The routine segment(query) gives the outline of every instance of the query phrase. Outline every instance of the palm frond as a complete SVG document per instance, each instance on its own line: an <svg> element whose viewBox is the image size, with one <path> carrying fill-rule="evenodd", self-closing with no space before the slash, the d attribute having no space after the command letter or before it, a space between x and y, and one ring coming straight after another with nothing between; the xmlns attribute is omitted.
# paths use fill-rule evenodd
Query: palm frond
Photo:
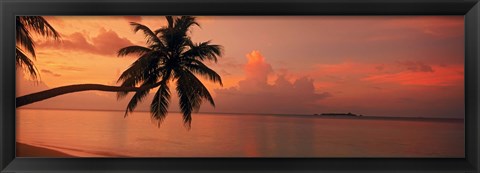
<svg viewBox="0 0 480 173"><path fill-rule="evenodd" d="M190 28L190 27L195 25L200 27L199 23L196 22L196 17L190 16L183 16L176 18L175 23L175 27L174 25L175 30L181 33L187 33Z"/></svg>
<svg viewBox="0 0 480 173"><path fill-rule="evenodd" d="M165 16L168 23L168 28L173 28L174 22L173 16Z"/></svg>
<svg viewBox="0 0 480 173"><path fill-rule="evenodd" d="M141 56L149 52L154 51L149 48L143 47L144 46L133 45L135 46L131 46L125 47L123 48L118 51L118 55L116 56L122 57L120 56L125 56L131 54L137 54Z"/></svg>
<svg viewBox="0 0 480 173"><path fill-rule="evenodd" d="M203 84L193 73L186 71L185 73L186 75L192 82L195 93L202 98L207 100L213 107L215 107L215 103L213 99L213 98L208 90Z"/></svg>
<svg viewBox="0 0 480 173"><path fill-rule="evenodd" d="M176 89L179 99L179 103L180 107L183 117L184 125L188 128L192 127L191 126L191 122L192 120L191 115L194 110L199 108L201 99L199 99L199 97L195 98L195 95L192 87L192 81L187 78L183 73L182 71L178 71L177 73L176 71L177 78Z"/></svg>
<svg viewBox="0 0 480 173"><path fill-rule="evenodd" d="M137 86L137 84L144 82L145 82L145 85L152 85L161 77L163 73L159 72L163 70L163 68L158 68L153 71L143 74L145 75L133 76L128 78L123 81L121 85L123 87L133 87ZM121 99L125 97L130 92L126 92L120 91L121 92L117 92L117 99ZM150 81L147 80L151 79L150 80Z"/></svg>
<svg viewBox="0 0 480 173"><path fill-rule="evenodd" d="M191 62L190 63L186 63L185 66L186 68L196 74L198 74L202 76L215 83L219 83L222 87L223 85L222 80L219 74L214 71L200 61L196 60L192 59L194 60L187 60Z"/></svg>
<svg viewBox="0 0 480 173"><path fill-rule="evenodd" d="M129 87L133 87L142 82L147 80L151 78L156 81L164 74L160 72L165 71L163 67L158 65L159 61L161 57L155 56L156 54L152 52L148 52L150 53L145 54L139 58L126 70L121 74L117 81L118 82L122 82L120 86ZM117 92L117 99L120 99L126 96L129 92Z"/></svg>
<svg viewBox="0 0 480 173"><path fill-rule="evenodd" d="M38 77L38 71L35 66L33 62L17 47L16 50L16 65L22 67L26 67L27 72L35 79Z"/></svg>
<svg viewBox="0 0 480 173"><path fill-rule="evenodd" d="M131 64L129 68L122 73L118 79L117 82L121 82L126 80L130 78L137 78L140 80L145 78L142 78L146 75L150 74L149 72L155 71L158 67L160 60L163 57L156 52L149 52L145 54L144 54Z"/></svg>
<svg viewBox="0 0 480 173"><path fill-rule="evenodd" d="M16 43L21 46L21 47L27 49L25 50L33 56L34 59L36 57L35 48L35 44L29 32L23 23L22 23L17 20L16 31Z"/></svg>
<svg viewBox="0 0 480 173"><path fill-rule="evenodd" d="M37 79L38 75L38 71L36 69L33 62L25 53L26 52L30 54L34 60L36 58L35 43L32 38L30 31L32 31L46 37L53 37L55 40L60 39L60 35L43 17L37 16L17 16L16 19L16 65L22 67L26 67L26 69L30 74L33 78ZM26 51L24 52L22 50Z"/></svg>
<svg viewBox="0 0 480 173"><path fill-rule="evenodd" d="M60 34L49 24L47 20L40 16L22 16L20 17L19 17L22 22L23 23L29 28L27 29L34 31L39 34L46 37L51 37L55 39L56 40L61 38Z"/></svg>
<svg viewBox="0 0 480 173"><path fill-rule="evenodd" d="M163 81L162 82L162 83L154 96L154 97L152 101L150 111L152 115L152 118L158 121L158 127L162 123L166 116L168 112L168 108L170 100L170 90L168 86L167 80Z"/></svg>
<svg viewBox="0 0 480 173"><path fill-rule="evenodd" d="M185 123L187 127L190 127L191 121L192 120L191 115L192 112L198 112L200 107L202 103L202 99L206 99L211 105L215 107L215 104L213 98L206 87L203 84L194 74L188 71L178 71L177 86L177 93L180 99L180 107L183 114L184 123Z"/></svg>
<svg viewBox="0 0 480 173"><path fill-rule="evenodd" d="M135 27L133 28L134 32L139 32L137 31L142 30L144 33L146 39L147 37L147 44L154 44L163 45L163 43L161 41L151 29L146 26L139 23L134 22L130 22L131 26Z"/></svg>
<svg viewBox="0 0 480 173"><path fill-rule="evenodd" d="M139 91L136 92L129 102L124 116L126 116L134 110L139 102L141 102L147 95L152 88L148 89L147 89ZM141 86L146 86L155 84L158 80L162 73L158 72L157 72L146 76L144 81ZM117 94L117 98L119 96L118 92ZM164 80L161 82L165 83Z"/></svg>
<svg viewBox="0 0 480 173"><path fill-rule="evenodd" d="M135 92L135 93L132 97L128 104L125 112L124 117L128 116L128 112L129 113L133 112L136 107L138 103L139 102L140 102L146 97L150 90L151 89L147 89L145 90L139 91Z"/></svg>
<svg viewBox="0 0 480 173"><path fill-rule="evenodd" d="M197 58L203 61L204 60L208 60L216 62L218 61L217 56L222 56L223 52L223 47L219 45L212 45L211 46L210 41L202 42L198 44L196 44L192 43L190 39L187 43L190 49L182 54L184 55L182 56L189 58Z"/></svg>
<svg viewBox="0 0 480 173"><path fill-rule="evenodd" d="M139 83L143 81L143 79L136 78L134 77L130 77L132 78L128 78L124 80L120 86L123 87L134 87ZM117 91L117 100L121 99L125 97L130 93L128 92L123 91L119 91L118 93Z"/></svg>
<svg viewBox="0 0 480 173"><path fill-rule="evenodd" d="M154 33L158 37L161 39L164 38L164 35L169 35L165 33L169 33L167 32L170 30L172 29L167 27L162 27L160 28L155 30ZM167 41L165 40L164 40L165 42Z"/></svg>

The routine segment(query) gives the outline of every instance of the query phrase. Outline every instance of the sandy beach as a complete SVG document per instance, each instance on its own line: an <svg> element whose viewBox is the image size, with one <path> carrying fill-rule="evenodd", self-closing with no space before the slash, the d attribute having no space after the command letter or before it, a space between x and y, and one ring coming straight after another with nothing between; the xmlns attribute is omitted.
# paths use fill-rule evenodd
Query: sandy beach
<svg viewBox="0 0 480 173"><path fill-rule="evenodd" d="M17 154L16 152L17 157L63 157L61 158L68 157L77 157L81 156L86 157L127 157L124 155L107 152L103 152L99 151L99 152L80 150L66 147L48 146L42 146L27 144L19 142L17 142Z"/></svg>
<svg viewBox="0 0 480 173"><path fill-rule="evenodd" d="M17 141L16 146L16 153L17 157L75 157L75 156L62 152L46 148L35 146L30 145L22 143L18 143Z"/></svg>

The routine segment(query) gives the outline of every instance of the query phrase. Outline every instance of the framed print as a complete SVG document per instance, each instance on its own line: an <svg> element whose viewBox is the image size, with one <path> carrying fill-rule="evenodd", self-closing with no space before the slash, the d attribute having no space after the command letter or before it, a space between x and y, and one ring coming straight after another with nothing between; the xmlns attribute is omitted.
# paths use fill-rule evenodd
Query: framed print
<svg viewBox="0 0 480 173"><path fill-rule="evenodd" d="M2 77L1 108L1 172L110 172L114 171L149 172L276 172L280 171L343 172L359 171L478 172L479 163L478 126L478 75L479 7L477 1L358 1L234 1L230 2L214 1L197 2L193 1L25 1L1 1L1 71Z"/></svg>
<svg viewBox="0 0 480 173"><path fill-rule="evenodd" d="M464 16L445 16L132 16L17 16L17 24L26 29L32 20L46 22L45 35L32 35L35 45L36 60L28 61L27 41L17 40L17 51L24 53L19 59L16 77L16 157L56 157L60 152L73 157L194 157L341 158L345 157L364 158L464 158ZM33 66L38 70L30 70L29 65ZM170 52L181 52L177 56Z"/></svg>

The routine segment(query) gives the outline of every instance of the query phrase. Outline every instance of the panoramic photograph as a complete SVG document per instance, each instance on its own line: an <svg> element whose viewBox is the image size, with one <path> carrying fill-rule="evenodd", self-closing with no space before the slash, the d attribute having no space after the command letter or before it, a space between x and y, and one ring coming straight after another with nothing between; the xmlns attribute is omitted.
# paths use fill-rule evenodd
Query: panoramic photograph
<svg viewBox="0 0 480 173"><path fill-rule="evenodd" d="M464 16L16 16L16 157L172 157L335 158L465 158L464 118L465 114L464 65Z"/></svg>

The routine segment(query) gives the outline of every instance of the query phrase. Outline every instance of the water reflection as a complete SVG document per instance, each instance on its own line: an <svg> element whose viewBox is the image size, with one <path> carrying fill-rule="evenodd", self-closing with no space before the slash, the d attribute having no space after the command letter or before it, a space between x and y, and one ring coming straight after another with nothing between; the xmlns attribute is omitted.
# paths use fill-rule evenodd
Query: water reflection
<svg viewBox="0 0 480 173"><path fill-rule="evenodd" d="M151 121L149 113L138 112L123 118L123 112L54 110L39 110L19 109L17 113L17 141L40 147L46 147L78 156L111 156L154 157L464 157L464 144L463 123L453 122L405 121L375 120L332 119L286 116L221 114L195 114L191 131L184 128L181 115L177 113L170 113L159 129L155 123Z"/></svg>

